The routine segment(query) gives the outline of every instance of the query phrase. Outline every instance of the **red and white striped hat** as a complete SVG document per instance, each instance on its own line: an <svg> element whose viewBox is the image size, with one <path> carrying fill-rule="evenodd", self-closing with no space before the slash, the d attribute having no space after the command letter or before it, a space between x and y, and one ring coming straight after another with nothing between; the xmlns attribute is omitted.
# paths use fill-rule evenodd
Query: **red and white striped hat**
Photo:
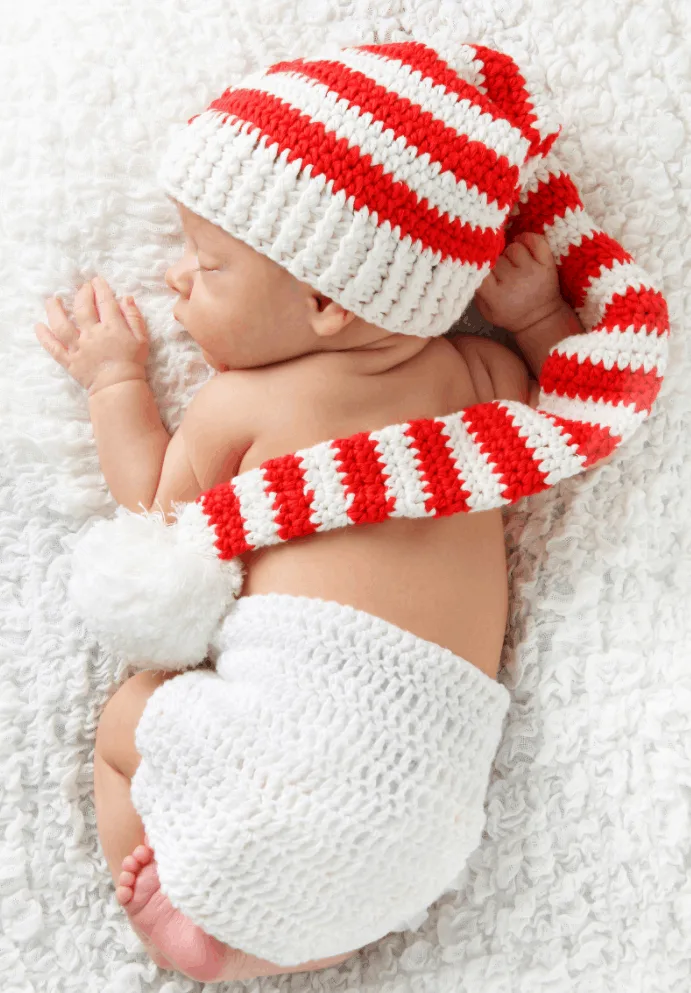
<svg viewBox="0 0 691 993"><path fill-rule="evenodd" d="M509 57L477 45L457 45L444 52L413 42L326 49L319 57L279 62L229 88L174 136L158 175L166 192L186 207L254 248L367 322L388 331L424 337L443 334L460 317L504 248L506 218L559 131L546 109L531 103L515 64Z"/></svg>
<svg viewBox="0 0 691 993"><path fill-rule="evenodd" d="M176 506L177 523L166 527L161 513L139 515L119 507L114 520L97 522L76 547L69 595L101 645L146 668L180 669L202 661L227 610L242 588L242 553L331 529L404 517L434 517L499 508L546 489L595 465L639 429L651 412L666 369L670 323L665 300L645 270L588 215L576 187L550 147L556 134L547 110L525 89L525 78L508 56L475 45L460 46L444 59L426 46L412 42L345 50L340 59L285 63L258 77L258 86L224 93L222 112L209 110L188 124L189 142L167 174L180 179L167 187L185 205L247 241L371 322L406 333L438 334L451 324L500 252L502 211L508 240L525 231L545 234L556 261L563 298L576 310L586 332L559 341L542 365L538 408L499 399L444 416L389 426L275 458L212 488L192 503ZM331 114L318 124L315 87ZM270 88L286 86L285 101L274 98ZM487 227L473 228L481 214L486 209ZM310 120L290 106L309 106Z"/></svg>

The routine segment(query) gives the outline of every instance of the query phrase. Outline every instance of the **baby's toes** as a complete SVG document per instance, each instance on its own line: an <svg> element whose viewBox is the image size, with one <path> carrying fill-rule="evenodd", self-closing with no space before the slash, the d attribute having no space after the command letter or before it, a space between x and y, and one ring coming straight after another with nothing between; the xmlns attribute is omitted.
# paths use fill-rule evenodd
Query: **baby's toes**
<svg viewBox="0 0 691 993"><path fill-rule="evenodd" d="M122 870L136 873L140 871L142 867L150 862L153 856L153 850L146 845L139 845L130 855L126 856L122 863Z"/></svg>
<svg viewBox="0 0 691 993"><path fill-rule="evenodd" d="M121 906L126 906L132 900L136 876L130 872L122 872L118 879L118 883L116 887L116 897Z"/></svg>
<svg viewBox="0 0 691 993"><path fill-rule="evenodd" d="M144 844L137 846L132 854L137 859L141 866L148 864L153 859L153 851L147 844Z"/></svg>
<svg viewBox="0 0 691 993"><path fill-rule="evenodd" d="M151 862L153 855L153 851L148 845L140 845L129 855L124 858L121 867L121 871L116 888L116 897L121 906L126 906L132 899L137 877L146 864Z"/></svg>

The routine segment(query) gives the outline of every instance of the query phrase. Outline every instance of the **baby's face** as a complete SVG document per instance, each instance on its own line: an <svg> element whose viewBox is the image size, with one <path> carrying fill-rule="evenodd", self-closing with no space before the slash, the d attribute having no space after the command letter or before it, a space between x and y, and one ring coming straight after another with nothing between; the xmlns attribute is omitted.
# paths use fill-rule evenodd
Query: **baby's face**
<svg viewBox="0 0 691 993"><path fill-rule="evenodd" d="M175 201L180 214L186 238L184 255L165 273L166 284L179 294L173 314L200 346L208 363L220 371L249 368L275 363L304 354L313 345L314 336L308 322L308 298L313 291L273 261Z"/></svg>

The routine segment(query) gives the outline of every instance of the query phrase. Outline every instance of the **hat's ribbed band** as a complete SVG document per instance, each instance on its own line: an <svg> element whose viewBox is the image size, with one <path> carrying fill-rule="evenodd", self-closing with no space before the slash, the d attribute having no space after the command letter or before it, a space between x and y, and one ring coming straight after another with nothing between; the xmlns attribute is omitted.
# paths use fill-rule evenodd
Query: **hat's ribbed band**
<svg viewBox="0 0 691 993"><path fill-rule="evenodd" d="M247 134L247 125L237 121L227 124L217 112L200 115L179 137L178 160L167 160L158 177L165 192L182 204L277 263L298 279L334 299L365 321L390 332L426 337L444 334L460 314L491 267L489 261L480 267L448 259L441 261L437 253L395 233L387 222L380 225L365 207L355 212L343 189L334 195L324 177L300 173L301 162L286 163L255 129Z"/></svg>

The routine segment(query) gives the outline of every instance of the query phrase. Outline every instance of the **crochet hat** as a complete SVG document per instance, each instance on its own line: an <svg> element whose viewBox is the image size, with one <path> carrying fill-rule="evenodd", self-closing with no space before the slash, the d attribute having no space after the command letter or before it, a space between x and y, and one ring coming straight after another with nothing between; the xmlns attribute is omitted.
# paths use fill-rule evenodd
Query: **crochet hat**
<svg viewBox="0 0 691 993"><path fill-rule="evenodd" d="M538 95L527 92L525 77L510 57L477 45L456 45L443 52L414 42L346 49L336 58L282 63L227 92L187 126L163 172L166 189L188 207L262 251L363 318L389 330L428 335L442 333L460 313L500 252L504 240L524 231L544 234L555 257L563 298L575 309L585 330L554 345L541 370L538 408L500 399L437 418L410 421L283 455L215 486L192 503L175 505L176 523L167 527L161 514L118 509L114 520L97 522L75 548L69 596L102 646L146 668L178 669L198 665L242 586L242 553L331 529L401 517L420 518L501 508L584 471L608 455L639 429L651 412L667 363L669 324L666 302L646 271L589 216L573 182L550 147L558 131Z"/></svg>
<svg viewBox="0 0 691 993"><path fill-rule="evenodd" d="M425 337L444 334L461 315L504 248L506 218L560 130L545 109L531 102L511 59L478 45L452 45L442 52L417 42L326 49L319 57L279 62L225 90L174 136L158 176L166 192L180 203L266 256L365 321L388 331Z"/></svg>

